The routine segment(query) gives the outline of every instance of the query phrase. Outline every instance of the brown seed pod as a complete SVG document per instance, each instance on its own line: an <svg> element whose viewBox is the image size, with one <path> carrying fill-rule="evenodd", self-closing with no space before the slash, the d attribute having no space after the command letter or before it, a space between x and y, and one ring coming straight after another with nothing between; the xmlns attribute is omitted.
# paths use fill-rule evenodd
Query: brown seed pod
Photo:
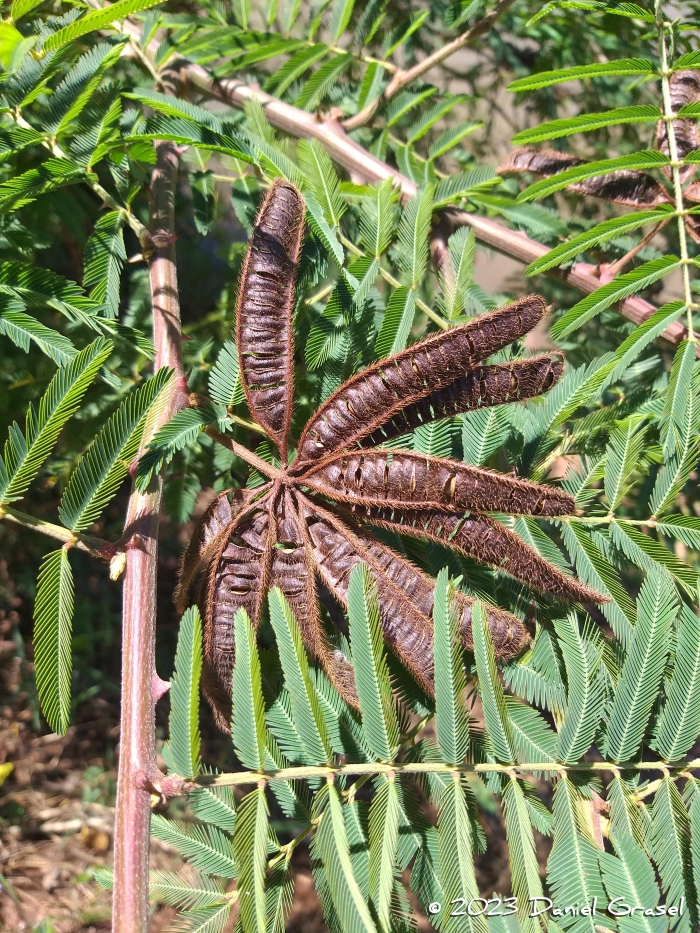
<svg viewBox="0 0 700 933"><path fill-rule="evenodd" d="M653 178L644 172L629 170L620 170L567 185L567 189L579 194L600 198L622 205L636 207L651 207L663 203L672 203L672 199L660 184ZM585 160L553 150L539 150L524 148L511 153L507 162L499 168L499 173L506 174L529 172L546 177L551 177L567 169L586 164Z"/></svg>
<svg viewBox="0 0 700 933"><path fill-rule="evenodd" d="M305 208L301 194L289 183L277 180L270 188L258 215L241 276L237 314L237 341L241 364L242 383L251 412L256 421L267 430L280 447L285 447L292 413L294 338L292 320L294 305L294 279L303 232Z"/></svg>

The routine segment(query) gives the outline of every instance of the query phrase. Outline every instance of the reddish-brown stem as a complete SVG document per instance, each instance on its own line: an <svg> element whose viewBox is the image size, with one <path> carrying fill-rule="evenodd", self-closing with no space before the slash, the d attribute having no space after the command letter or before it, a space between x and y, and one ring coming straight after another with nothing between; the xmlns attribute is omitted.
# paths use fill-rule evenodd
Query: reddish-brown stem
<svg viewBox="0 0 700 933"><path fill-rule="evenodd" d="M115 829L113 933L148 933L148 879L150 812L150 790L160 779L155 757L155 707L152 686L156 681L155 649L157 545L162 478L156 476L145 493L133 490L130 498L124 535L126 560L123 594L122 675L122 705ZM165 366L175 369L176 377L168 403L160 409L144 442L179 409L187 406L188 398L182 367L180 319L174 242L174 202L178 165L178 151L172 142L156 142L157 163L152 175L150 235L142 246L149 256L149 271L152 301L156 371Z"/></svg>

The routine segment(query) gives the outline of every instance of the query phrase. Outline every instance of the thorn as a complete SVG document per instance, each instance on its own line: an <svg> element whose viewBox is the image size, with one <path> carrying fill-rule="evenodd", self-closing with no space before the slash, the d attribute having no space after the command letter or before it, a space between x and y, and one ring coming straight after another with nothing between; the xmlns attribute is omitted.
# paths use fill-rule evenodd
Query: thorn
<svg viewBox="0 0 700 933"><path fill-rule="evenodd" d="M171 685L170 681L164 681L154 672L151 683L151 696L154 704L156 704L163 695L170 689Z"/></svg>

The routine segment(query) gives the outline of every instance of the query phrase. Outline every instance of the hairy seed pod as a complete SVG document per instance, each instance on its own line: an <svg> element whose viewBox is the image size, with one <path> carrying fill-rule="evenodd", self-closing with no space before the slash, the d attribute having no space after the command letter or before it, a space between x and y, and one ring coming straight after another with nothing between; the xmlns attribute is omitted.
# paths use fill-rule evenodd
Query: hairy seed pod
<svg viewBox="0 0 700 933"><path fill-rule="evenodd" d="M662 203L672 203L672 199L658 182L644 172L629 170L619 170L566 185L567 189L580 194L600 198L623 205L635 207L652 207ZM529 172L547 177L554 176L565 170L587 164L583 160L571 155L553 150L539 150L524 148L511 153L507 162L499 168L499 173L506 174Z"/></svg>
<svg viewBox="0 0 700 933"><path fill-rule="evenodd" d="M469 511L550 516L572 515L577 512L573 496L558 487L542 485L443 459L397 450L352 451L334 459L305 476L304 482L312 490L338 502L402 509L440 510L456 513Z"/></svg>
<svg viewBox="0 0 700 933"><path fill-rule="evenodd" d="M237 340L241 363L242 383L252 415L270 434L281 447L285 448L292 413L294 344L292 321L294 305L294 280L303 231L305 210L303 198L296 188L285 181L278 180L271 187L259 212L241 276L237 314Z"/></svg>
<svg viewBox="0 0 700 933"><path fill-rule="evenodd" d="M489 366L478 366L460 378L398 412L389 422L358 442L362 448L374 446L428 423L478 408L489 407L536 397L547 391L560 380L564 367L564 358L559 354L553 353L534 358Z"/></svg>
<svg viewBox="0 0 700 933"><path fill-rule="evenodd" d="M563 573L544 559L505 526L484 515L459 516L443 512L403 511L367 507L358 513L364 521L401 533L434 541L456 550L481 563L489 564L536 589L563 599L584 602L600 601L600 596L571 577Z"/></svg>
<svg viewBox="0 0 700 933"><path fill-rule="evenodd" d="M299 442L298 460L295 469L320 460L353 445L392 419L396 414L464 375L467 370L517 339L533 328L546 312L547 306L541 297L534 295L522 299L469 323L432 336L396 355L369 367L350 379L332 395L306 425Z"/></svg>

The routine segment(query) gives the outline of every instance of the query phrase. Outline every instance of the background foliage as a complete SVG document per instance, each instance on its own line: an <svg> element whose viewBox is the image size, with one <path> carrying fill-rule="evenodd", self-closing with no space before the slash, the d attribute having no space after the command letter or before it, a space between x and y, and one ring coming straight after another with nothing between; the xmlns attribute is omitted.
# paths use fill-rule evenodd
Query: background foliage
<svg viewBox="0 0 700 933"><path fill-rule="evenodd" d="M15 0L0 28L3 116L0 131L0 403L8 437L0 475L0 507L8 520L21 508L61 525L67 544L42 557L34 610L35 683L49 725L64 731L74 697L105 681L104 650L117 638L116 601L105 574L98 588L111 613L98 619L86 607L76 546L86 531L116 541L123 512L123 481L170 375L149 371L149 297L138 236L145 221L153 138L171 138L184 148L177 208L178 255L189 388L210 400L181 413L152 442L140 475L166 463L165 509L173 528L187 524L209 491L259 483L258 476L201 430L213 422L269 461L276 455L248 421L231 333L237 272L260 198L271 179L282 174L305 192L308 225L297 292L296 431L324 398L359 367L402 348L420 335L485 312L508 297L478 284L482 250L468 226L441 231L438 221L448 206L495 218L558 251L527 270L553 305L553 334L567 355L567 375L544 400L483 410L422 427L400 441L407 448L565 485L586 514L557 522L498 517L544 556L611 598L595 617L548 602L500 574L414 540L392 538L391 544L438 577L435 606L437 697L426 699L381 647L371 577L355 572L344 648L357 664L361 717L345 707L321 672L310 667L289 608L273 590L257 647L246 615L237 616L232 771L313 768L259 785L257 775L212 778L200 759L197 695L202 621L190 610L181 623L166 761L175 773L200 780L181 822L154 816L154 833L188 858L190 874L152 877L152 898L181 908L178 930L222 930L233 907L245 932L282 929L293 890L292 854L309 842L317 888L330 930L400 930L433 901L444 905L430 920L439 929L534 931L544 919L449 916L452 900L478 896L472 859L487 843L478 815L500 808L512 865L512 893L522 903L547 893L561 907L623 896L629 903L686 902L682 917L604 920L613 931L697 929L700 885L700 789L691 762L700 726L700 624L696 609L700 515L696 479L700 410L696 339L672 347L657 338L669 324L696 314L695 245L683 232L681 180L649 154L672 68L693 68L697 5L684 2L672 24L653 8L591 1L509 5L480 42L388 98L350 137L419 186L404 205L388 181L371 187L358 173L340 171L317 140L293 138L273 128L255 100L241 110L211 104L189 85L174 90L166 69L181 57L263 89L306 112L350 118L384 91L398 64L406 69L484 17L482 3L324 2L155 4L124 0L108 12ZM518 145L545 143L589 160L611 159L600 173L644 163L675 201L663 217L641 217L562 189L531 187L495 171L511 147L498 139L509 124ZM530 651L498 671L486 628L475 624L474 655L457 652L448 595L452 585L528 619L535 634ZM542 274L548 266L616 263L658 222L669 219L662 232L628 259L618 277L587 298ZM659 309L640 327L616 311L617 299L642 291ZM550 919L549 930L593 931L595 919L570 915ZM1 528L10 569L17 524ZM547 864L537 865L535 841L552 838ZM536 346L512 346L496 362L529 354ZM30 595L35 584L23 568L16 583ZM136 32L106 27L128 15Z"/></svg>

